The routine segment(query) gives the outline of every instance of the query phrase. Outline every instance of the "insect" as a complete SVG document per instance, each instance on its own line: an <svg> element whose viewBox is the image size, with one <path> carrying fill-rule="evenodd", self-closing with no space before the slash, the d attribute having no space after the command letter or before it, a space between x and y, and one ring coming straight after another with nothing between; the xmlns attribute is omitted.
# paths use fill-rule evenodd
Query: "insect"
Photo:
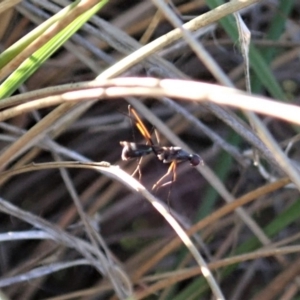
<svg viewBox="0 0 300 300"><path fill-rule="evenodd" d="M158 188L164 179L172 172L172 178L171 183L176 180L176 169L177 163L182 162L189 161L191 166L196 166L200 164L204 164L203 160L199 155L195 154L191 154L183 150L182 148L175 146L166 147L155 144L154 143L149 132L140 118L136 111L129 105L129 112L133 115L135 124L136 126L147 142L146 144L140 144L132 142L124 141L120 141L120 143L123 148L121 156L123 160L128 160L136 158L141 158L146 155L153 153L158 159L164 163L169 163L170 165L166 174L161 177L153 186L152 189ZM164 185L169 184L165 183Z"/></svg>

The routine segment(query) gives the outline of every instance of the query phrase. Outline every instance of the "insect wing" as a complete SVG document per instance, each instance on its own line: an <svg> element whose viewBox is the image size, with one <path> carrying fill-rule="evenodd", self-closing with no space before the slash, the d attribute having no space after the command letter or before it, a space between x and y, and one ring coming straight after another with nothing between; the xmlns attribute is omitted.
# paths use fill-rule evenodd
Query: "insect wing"
<svg viewBox="0 0 300 300"><path fill-rule="evenodd" d="M149 143L150 145L154 145L153 140L152 142L151 136L149 132L140 118L135 110L131 107L129 109L131 113L132 113L135 118L136 124L136 126L144 137Z"/></svg>

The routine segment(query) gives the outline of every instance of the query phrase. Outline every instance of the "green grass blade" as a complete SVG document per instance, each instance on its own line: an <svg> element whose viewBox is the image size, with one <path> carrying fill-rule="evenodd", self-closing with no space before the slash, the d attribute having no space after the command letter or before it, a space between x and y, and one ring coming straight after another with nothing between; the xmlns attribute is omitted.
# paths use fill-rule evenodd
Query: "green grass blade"
<svg viewBox="0 0 300 300"><path fill-rule="evenodd" d="M254 45L251 44L249 54L250 61L250 65L254 72L254 77L255 75L265 88L273 97L278 99L282 99L282 100L286 98L284 93L280 85L274 76L268 64L261 55L260 53ZM223 18L219 21L221 25L234 42L238 41L238 34L235 22L233 16L228 16ZM220 5L222 5L224 2L220 0L207 0L206 2L209 7L213 9Z"/></svg>
<svg viewBox="0 0 300 300"><path fill-rule="evenodd" d="M37 38L44 32L53 24L64 17L69 11L78 5L78 4L82 1L78 0L73 3L41 24L33 30L26 35L0 54L0 69L13 59L16 56L20 53Z"/></svg>
<svg viewBox="0 0 300 300"><path fill-rule="evenodd" d="M24 83L45 61L56 51L78 30L100 9L110 0L103 0L96 5L92 8L84 13L80 16L74 21L65 28L53 38L22 63L2 84L0 87L0 99L8 97L16 91L22 83Z"/></svg>
<svg viewBox="0 0 300 300"><path fill-rule="evenodd" d="M293 0L283 0L285 1L280 1L277 13L271 22L269 29L266 35L267 39L275 41L279 39L283 32L286 23L287 17L293 8L294 2ZM280 52L274 47L269 47L264 49L264 51L260 51L261 55L269 66L275 55ZM262 86L260 80L257 78L253 78L252 82L252 86L253 92L257 93L261 92Z"/></svg>

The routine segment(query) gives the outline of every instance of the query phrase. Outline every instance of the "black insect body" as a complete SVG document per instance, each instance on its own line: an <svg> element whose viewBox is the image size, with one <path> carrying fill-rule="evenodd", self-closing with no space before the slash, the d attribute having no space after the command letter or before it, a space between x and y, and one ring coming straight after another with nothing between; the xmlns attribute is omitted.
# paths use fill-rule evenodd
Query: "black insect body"
<svg viewBox="0 0 300 300"><path fill-rule="evenodd" d="M121 157L123 161L124 160L127 160L135 158L139 158L143 156L147 155L153 152L153 150L151 146L144 144L138 144L133 142L121 141L120 143L123 148Z"/></svg>
<svg viewBox="0 0 300 300"><path fill-rule="evenodd" d="M154 144L152 140L149 132L143 123L135 110L131 107L129 107L130 113L134 116L135 124L147 142L147 144L138 144L133 142L121 141L120 143L123 148L121 156L123 160L127 160L136 158L140 158L146 155L153 153L158 159L164 163L169 163L170 165L168 170L166 174L162 177L153 185L153 189L157 188L160 184L164 178L166 178L173 171L173 178L171 182L175 181L176 177L176 167L177 163L182 162L189 161L192 166L196 166L200 164L204 164L203 160L199 155L195 154L191 154L187 152L181 148L176 146L164 147Z"/></svg>

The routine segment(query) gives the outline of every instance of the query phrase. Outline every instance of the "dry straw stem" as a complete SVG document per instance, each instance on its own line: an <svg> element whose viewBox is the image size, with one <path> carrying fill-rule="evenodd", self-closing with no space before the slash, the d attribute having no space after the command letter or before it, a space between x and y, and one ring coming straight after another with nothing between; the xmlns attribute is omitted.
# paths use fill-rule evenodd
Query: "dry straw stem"
<svg viewBox="0 0 300 300"><path fill-rule="evenodd" d="M142 274L135 273L132 277L133 283L147 283L147 289L136 294L136 299L141 299L162 289L187 279L200 275L201 273L198 268L194 267L173 272L169 272L162 274L152 276L148 276L141 279ZM196 224L189 230L187 231L188 235L191 235L210 224L214 223L218 219L231 212L238 207L246 204L262 196L275 191L284 186L290 182L286 177L276 182L265 185L239 198L233 203L226 205L208 217ZM216 270L222 267L245 261L259 259L257 258L267 257L299 252L300 246L283 247L274 249L271 244L267 248L246 254L235 256L207 264L210 270ZM172 251L176 250L181 244L181 240L176 237L170 242L160 251L145 264L145 268L141 269L142 273L146 272L156 264L159 260L163 258ZM101 291L103 287L99 288L90 289L76 293L77 296L82 295L87 295L91 293L97 293L97 291ZM149 286L149 283L159 280L160 281Z"/></svg>
<svg viewBox="0 0 300 300"><path fill-rule="evenodd" d="M75 117L69 114L74 105L75 104L66 104L61 107L59 107L52 112L25 134L5 151L0 158L0 167L6 166L9 162L27 149L28 149L28 145L32 145L44 135L54 122L55 123L62 115L66 115L68 124L80 115L80 111ZM167 45L181 38L181 31L178 29L175 30L139 49L111 67L97 77L97 80L105 79L119 75L124 71L128 69L132 66L140 62L145 58ZM239 1L238 4L230 2L223 5L214 10L204 14L198 17L184 25L189 30L196 30L218 20L226 15L248 6L256 2L257 1ZM138 48L138 44L133 42L128 36L124 36L123 32L117 31L108 24L105 25L97 19L93 19L96 25L101 27L107 38L110 42L109 34L111 34L129 51L131 47ZM169 74L177 74L177 76L184 76L170 65L158 57L148 59L153 65L157 65ZM82 108L82 113L88 109L91 105L91 103L86 103ZM128 49L128 42L131 46ZM105 30L108 27L110 31Z"/></svg>
<svg viewBox="0 0 300 300"><path fill-rule="evenodd" d="M154 197L142 186L136 180L120 169L105 163L91 163L89 164L77 162L63 162L59 163L35 164L23 167L15 170L3 172L0 177L8 178L24 172L35 171L45 169L62 167L83 168L92 168L118 180L132 189L142 194L159 212L163 214L167 221L173 226L172 215L171 217L162 203ZM235 202L228 204L214 213L193 226L186 232L190 236L229 213L233 211L238 207L240 207L266 194L274 191L284 186L290 182L288 178L285 178L278 181L259 188L251 192L236 200ZM135 273L132 278L135 283L145 272L146 272L168 254L178 248L181 244L181 240L178 238L174 238L174 240L170 242L146 263L139 269L138 273ZM229 261L236 263L240 258L235 259L231 258L225 265L230 264ZM219 266L224 266L221 262ZM175 225L175 230L178 229ZM160 282L159 287L162 287ZM195 275L188 275L189 277Z"/></svg>
<svg viewBox="0 0 300 300"><path fill-rule="evenodd" d="M133 53L127 56L123 59L108 69L96 78L98 79L109 78L114 77L119 75L149 56L149 55L154 54L165 47L183 37L182 30L179 28L177 28L159 38L154 41L148 44L137 50ZM217 21L224 17L249 6L260 1L258 0L239 0L235 1L231 1L222 5L217 8L206 13L184 24L183 28L187 30L194 31L200 28L204 27Z"/></svg>
<svg viewBox="0 0 300 300"><path fill-rule="evenodd" d="M90 91L85 90L65 93L62 98L59 96L49 97L47 100L52 103L53 99L56 101L66 100L67 101L79 101L83 99L87 100L102 96L105 97L112 96L124 96L127 87L131 92L126 95L133 95L130 93L137 93L134 95L144 95L163 96L168 96L176 98L176 96L185 97L186 91L191 91L191 99L196 100L202 96L206 100L211 91L219 91L214 97L219 101L235 99L237 104L243 103L244 104L253 103L252 97L245 93L232 89L214 86L207 84L193 82L174 80L159 80L151 78L119 78L108 82L112 82L117 83L111 85L107 88L94 89ZM234 199L227 191L223 185L219 180L210 170L207 166L199 168L199 170L207 180L211 183L227 202L232 202ZM268 238L264 235L256 224L238 207L237 212L247 225L255 234L263 244L268 244L269 242ZM257 104L257 109L265 108L265 105ZM118 90L120 81L126 83ZM186 147L176 141L176 145L186 148ZM275 102L275 104L280 105L288 106L288 105ZM142 82L146 83L142 86L137 85ZM2 161L7 164L7 159ZM169 94L163 93L167 90ZM229 94L227 95L223 92L225 91ZM261 99L268 102L269 100ZM283 111L281 106L280 111ZM292 111L295 111L293 107Z"/></svg>
<svg viewBox="0 0 300 300"><path fill-rule="evenodd" d="M143 79L135 78L127 85L132 87L132 91L140 94L147 93L147 95L151 94L151 90L159 91L163 91L167 86L167 85L160 86L160 82L168 83L169 82L171 83L168 89L170 92L170 96L176 96L172 91L175 82L177 87L177 81L171 81L166 80L160 81L156 79L147 78ZM94 91L88 93L87 91L75 92L71 92L64 95L64 99L70 101L75 101L79 100L83 98L88 99L91 97L91 99L95 98L99 96L99 91L103 95L109 96L114 95L118 96L123 95L126 87L124 85L120 91L115 94L113 92L116 87L114 85L109 87L107 90L103 89L100 91L95 89ZM229 202L234 200L232 196L228 193L216 176L214 176L208 167L201 167L199 171L207 178L225 200ZM259 238L262 243L269 243L268 239L264 235L255 223L248 217L244 213L237 209L238 214L241 214L241 217L249 227ZM180 92L189 90L194 92L195 83L188 87L187 81L181 81L183 85ZM226 91L231 91L232 93L228 95L225 99L231 99L232 94L238 93L239 96L250 97L246 99L248 100L252 98L249 95L238 92L234 90L227 89ZM11 152L7 151L6 156L2 157L2 162L0 156L0 162L7 163L8 161L7 156L12 157ZM142 86L137 88L137 82L140 82L140 80L144 80L144 82L147 82L145 91ZM118 82L122 81L126 82L126 80L130 81L130 79L125 78L116 79L112 82ZM208 85L208 92L214 90L214 86ZM203 95L202 89L198 87L199 91L202 96L207 96L207 92ZM225 97L223 91L221 87L222 92L220 94L222 95L221 100ZM158 93L152 95L166 95ZM25 134L22 139L26 142L25 138ZM259 108L264 106L258 105ZM17 147L20 145L16 144L15 147ZM184 97L184 94L179 96ZM238 104L241 101L237 101ZM181 144L175 143L181 146ZM53 99L50 97L49 100Z"/></svg>
<svg viewBox="0 0 300 300"><path fill-rule="evenodd" d="M145 277L141 280L143 283L147 283L159 280L158 282L151 285L147 285L147 289L137 294L137 299L142 299L160 290L180 282L199 275L199 270L193 267L186 269L182 269L178 271L161 274L153 276L149 276ZM295 253L299 253L300 249L300 246L291 246L287 247L283 247L275 249L265 249L257 251L252 252L247 254L239 255L214 262L209 263L208 266L212 271L224 267L234 264L246 261L259 259L259 258L290 254ZM256 298L259 299L265 299L264 297L262 298ZM285 284L282 285L284 288Z"/></svg>
<svg viewBox="0 0 300 300"><path fill-rule="evenodd" d="M51 125L57 121L62 115L68 114L75 104L66 104L61 107L58 107L32 128L22 137L8 148L0 157L0 166L3 167L7 165L10 161L22 153L42 137L42 135L46 134ZM181 38L182 34L179 29L176 29L171 32L129 55L102 73L97 78L97 80L105 79L117 76L128 69L132 66L140 62L145 58L167 45ZM258 1L239 1L235 3L230 2L223 5L214 10L200 16L184 25L187 30L196 30L218 20L223 17L245 7L257 2ZM159 61L159 67L162 67L170 73L178 73L175 68L173 68L163 60L157 57L154 59L149 59L149 61L153 62ZM86 103L82 108L82 113L88 109L91 105L91 103ZM125 40L122 32L120 35L126 45L128 41L128 36ZM72 116L68 116L68 124L76 118ZM133 48L138 48L138 45L130 40L131 44L134 44ZM101 22L97 25L101 26ZM77 119L80 114L77 114ZM108 32L104 30L107 34Z"/></svg>
<svg viewBox="0 0 300 300"><path fill-rule="evenodd" d="M192 267L190 268L182 269L177 271L167 272L157 275L146 276L141 279L135 280L134 279L133 283L138 284L143 284L148 287L141 292L137 292L134 299L143 299L148 296L154 294L160 290L171 286L175 284L194 277L200 275L199 268ZM212 271L237 263L246 261L255 260L259 258L296 253L300 252L300 246L291 246L273 249L275 248L268 249L264 249L253 252L247 254L239 255L232 257L209 263L208 266ZM103 283L100 287L95 288L91 288L68 294L69 299L77 297L82 296L94 295L100 292L107 290L111 290L111 285ZM58 298L50 298L47 300L56 299ZM284 287L285 283L280 286ZM157 283L153 283L151 286L152 281ZM260 299L266 299L264 298L257 298ZM294 278L291 277L290 280Z"/></svg>
<svg viewBox="0 0 300 300"><path fill-rule="evenodd" d="M172 227L176 233L189 250L196 261L200 269L202 274L208 282L211 287L213 293L217 294L217 299L223 299L223 298L218 291L219 289L208 268L204 260L191 240L175 219L168 211L168 209L164 203L150 193L147 189L131 176L121 169L116 166L112 166L108 163L104 162L96 163L68 162L61 162L57 163L51 162L53 163L34 164L9 171L3 172L0 175L6 179L21 173L46 169L59 168L89 168L115 179L147 199L153 206L166 220ZM35 222L37 217L23 211L21 215L15 212L17 211L22 212L11 204L7 205L3 199L0 203L0 210L8 214L11 214L24 220L23 215L28 215L26 221L34 225L38 228L42 228L40 224ZM53 231L46 230L49 234ZM100 254L96 248L96 254ZM112 284L115 281L111 278ZM48 223L45 221L44 226ZM61 238L57 240L61 242ZM105 270L109 269L105 266ZM32 216L32 218L28 217L28 216Z"/></svg>
<svg viewBox="0 0 300 300"><path fill-rule="evenodd" d="M180 30L185 40L190 46L194 51L199 58L215 77L218 81L225 85L229 87L234 87L233 83L232 83L228 77L214 60L208 52L201 46L184 26L182 26L182 23L176 15L163 1L159 0L153 0L155 4L159 7L164 14L175 27ZM291 179L300 192L300 178L298 170L296 170L293 164L291 164L287 156L283 152L278 145L270 133L267 128L263 123L252 111L248 110L244 110L244 114L246 115L249 120L251 125L258 134L262 140L268 147L272 152L277 162L282 169ZM230 3L237 4L242 1L237 0L235 1L230 1ZM248 61L248 57L245 57L245 62ZM242 50L244 48L242 44L241 46Z"/></svg>
<svg viewBox="0 0 300 300"><path fill-rule="evenodd" d="M200 275L199 268L192 267L190 268L182 269L177 271L167 272L157 275L146 276L141 279L132 282L136 284L142 284L148 287L142 291L136 293L134 299L143 299L148 296L154 294L160 290L171 286L182 281L195 277ZM219 268L224 267L241 262L245 261L254 260L259 258L296 253L300 251L300 246L291 246L287 247L283 247L275 249L265 249L253 252L246 254L240 255L210 263L208 265L211 270L218 270ZM111 284L104 283L100 286L95 288L90 288L71 293L64 295L68 298L61 298L64 299L72 299L76 297L80 297L92 295L95 295L100 292L112 290ZM55 299L59 299L56 297L54 298L47 298L48 300ZM280 284L284 288L285 284ZM153 283L151 286L152 281L157 283ZM82 260L82 264L83 263L86 262ZM290 280L294 278L291 277ZM81 263L79 260L78 263Z"/></svg>
<svg viewBox="0 0 300 300"><path fill-rule="evenodd" d="M38 267L27 272L22 274L0 279L0 288L12 285L18 283L26 281L28 281L48 275L62 270L66 270L68 268L74 267L82 265L90 265L90 262L86 259L77 259L79 260L75 260L68 262L53 263L39 267ZM48 239L52 237L45 235L40 237L43 238ZM14 234L13 232L12 235Z"/></svg>
<svg viewBox="0 0 300 300"><path fill-rule="evenodd" d="M273 183L268 184L248 193L232 202L227 204L223 207L218 210L200 221L187 230L187 235L191 236L200 230L211 224L215 222L226 215L232 212L239 207L241 207L262 196L275 191L287 185L291 181L287 178L283 178ZM151 260L144 263L142 268L141 268L134 274L133 279L136 280L139 278L155 265L162 259L171 252L176 250L181 244L181 241L175 237L172 241L168 242L165 247L164 247L153 256L152 255Z"/></svg>
<svg viewBox="0 0 300 300"><path fill-rule="evenodd" d="M201 102L207 101L222 105L227 105L233 107L266 115L299 125L300 125L300 109L298 106L284 103L257 96L253 96L239 90L206 83L186 80L146 78L135 77L133 78L121 78L97 81L67 85L59 88L54 87L55 93L60 93L59 95L51 96L51 88L27 93L9 98L5 99L5 106L25 102L38 97L43 97L0 112L0 122L21 114L34 110L69 102L77 102L97 99L103 99L135 96L160 97L164 97Z"/></svg>
<svg viewBox="0 0 300 300"><path fill-rule="evenodd" d="M15 6L23 0L3 0L5 1L1 1L0 6L0 14L5 11L9 9L14 6Z"/></svg>
<svg viewBox="0 0 300 300"><path fill-rule="evenodd" d="M52 239L67 246L75 249L85 257L88 259L89 263L93 266L102 274L103 274L109 278L119 298L122 299L132 294L131 284L125 273L121 271L119 267L112 262L107 254L102 252L95 242L91 245L76 238L71 235L66 233L58 227L32 214L22 210L9 203L3 199L0 199L0 211L18 218L27 222L51 235ZM12 176L26 172L45 169L71 167L84 167L83 164L71 162L48 163L36 165L34 164L9 171L1 173L0 176L5 180L9 179ZM111 167L109 163L103 162L96 164L90 165L89 168L94 169L112 177L118 178L126 176L128 178L123 179L123 183L132 188L136 188L132 182L128 182L129 178L134 179L123 171L118 168ZM83 210L81 215L85 220ZM93 256L97 256L96 260ZM124 287L126 282L126 289Z"/></svg>
<svg viewBox="0 0 300 300"><path fill-rule="evenodd" d="M88 216L84 211L79 197L72 181L66 168L59 168L60 173L62 178L69 193L74 203L85 229L85 231L93 247L98 250L96 254L99 260L102 261L102 253L100 249L104 249L102 250L109 261L110 256L110 252L104 241L101 236L95 228L90 224ZM115 280L116 275L115 273L115 269L107 268L105 271L108 277L113 285L117 295L121 298L125 295L126 296L132 294L132 286L129 279L124 272L120 272L120 279L122 276L124 284L121 286L120 282ZM58 163L62 160L60 157L54 150L52 147L52 155ZM122 286L126 287L124 292Z"/></svg>
<svg viewBox="0 0 300 300"><path fill-rule="evenodd" d="M174 12L164 1L158 0L152 0L155 4L164 14L167 19L172 23L174 27L180 30L184 40L186 41L187 45L189 45L194 52L202 63L206 66L211 73L217 80L219 82L227 86L234 87L233 83L232 83L228 77L205 48L202 45L192 34L191 32L184 27L182 22Z"/></svg>

